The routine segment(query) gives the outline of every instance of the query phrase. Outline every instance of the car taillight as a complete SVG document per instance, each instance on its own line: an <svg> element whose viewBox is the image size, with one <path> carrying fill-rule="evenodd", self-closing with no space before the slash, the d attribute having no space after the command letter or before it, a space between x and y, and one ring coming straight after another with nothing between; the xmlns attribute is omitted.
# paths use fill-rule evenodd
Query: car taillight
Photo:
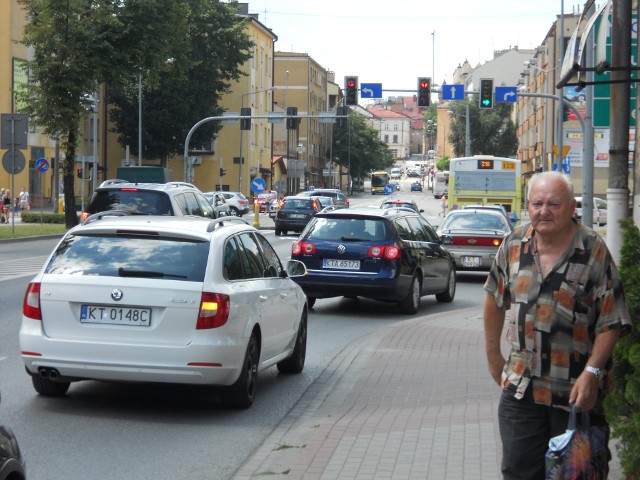
<svg viewBox="0 0 640 480"><path fill-rule="evenodd" d="M298 241L292 245L292 255L297 256L303 254L316 254L316 249L315 245L311 243Z"/></svg>
<svg viewBox="0 0 640 480"><path fill-rule="evenodd" d="M33 282L28 285L23 301L23 315L29 318L42 321L42 317L40 305L40 283Z"/></svg>
<svg viewBox="0 0 640 480"><path fill-rule="evenodd" d="M229 296L221 294L213 293L203 292L197 322L196 329L206 329L217 328L225 325L228 319L230 307L230 301Z"/></svg>
<svg viewBox="0 0 640 480"><path fill-rule="evenodd" d="M368 252L368 256L376 258L384 258L388 260L395 260L400 258L401 254L401 250L397 246L393 245L388 245L384 246L374 246L369 248Z"/></svg>

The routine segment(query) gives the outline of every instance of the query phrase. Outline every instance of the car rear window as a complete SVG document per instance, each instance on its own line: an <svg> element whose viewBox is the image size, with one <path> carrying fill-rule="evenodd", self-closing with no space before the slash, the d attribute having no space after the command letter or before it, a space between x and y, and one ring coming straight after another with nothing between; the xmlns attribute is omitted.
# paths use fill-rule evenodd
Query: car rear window
<svg viewBox="0 0 640 480"><path fill-rule="evenodd" d="M312 210L312 199L289 199L285 201L281 207L281 210L288 210L301 209Z"/></svg>
<svg viewBox="0 0 640 480"><path fill-rule="evenodd" d="M476 211L468 214L451 216L445 224L440 228L445 229L469 229L492 230L505 230L505 225L501 218L495 215L489 215L480 213Z"/></svg>
<svg viewBox="0 0 640 480"><path fill-rule="evenodd" d="M389 237L386 222L381 219L353 218L339 218L321 217L323 218L316 218L314 225L307 231L306 237L310 239L325 240L342 240L356 239L366 241L384 242Z"/></svg>
<svg viewBox="0 0 640 480"><path fill-rule="evenodd" d="M126 277L151 278L156 279L203 282L209 249L209 242L157 237L144 237L128 235L70 235L59 244L44 272L51 275Z"/></svg>
<svg viewBox="0 0 640 480"><path fill-rule="evenodd" d="M169 197L165 193L154 191L144 190L140 190L135 189L118 189L100 190L96 192L87 208L89 214L112 210L125 210L132 214L149 215L174 215Z"/></svg>

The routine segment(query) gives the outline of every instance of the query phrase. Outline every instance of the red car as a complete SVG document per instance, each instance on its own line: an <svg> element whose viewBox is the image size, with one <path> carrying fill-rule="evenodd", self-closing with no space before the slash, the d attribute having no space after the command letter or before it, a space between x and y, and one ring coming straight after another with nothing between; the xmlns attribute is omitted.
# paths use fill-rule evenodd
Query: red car
<svg viewBox="0 0 640 480"><path fill-rule="evenodd" d="M266 205L268 201L268 203L273 203L277 201L277 192L273 191L265 192L261 193L256 197L255 202L257 202L259 206L259 212L269 212Z"/></svg>

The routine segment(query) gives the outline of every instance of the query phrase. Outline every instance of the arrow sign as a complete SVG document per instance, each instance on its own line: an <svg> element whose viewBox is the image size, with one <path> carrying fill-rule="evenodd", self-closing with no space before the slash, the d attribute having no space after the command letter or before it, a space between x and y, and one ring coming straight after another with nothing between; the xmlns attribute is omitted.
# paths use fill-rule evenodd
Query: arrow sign
<svg viewBox="0 0 640 480"><path fill-rule="evenodd" d="M464 100L464 84L454 84L450 85L442 85L442 94L443 100Z"/></svg>
<svg viewBox="0 0 640 480"><path fill-rule="evenodd" d="M360 86L360 98L382 98L382 83L362 83Z"/></svg>
<svg viewBox="0 0 640 480"><path fill-rule="evenodd" d="M517 100L517 87L495 86L495 101L505 103L515 103Z"/></svg>

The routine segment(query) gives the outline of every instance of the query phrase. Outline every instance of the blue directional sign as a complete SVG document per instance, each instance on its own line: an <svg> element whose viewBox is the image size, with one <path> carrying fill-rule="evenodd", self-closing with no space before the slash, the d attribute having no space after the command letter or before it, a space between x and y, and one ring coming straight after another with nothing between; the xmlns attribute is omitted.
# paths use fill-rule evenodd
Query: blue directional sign
<svg viewBox="0 0 640 480"><path fill-rule="evenodd" d="M46 158L41 158L36 161L34 166L38 172L42 173L46 172L49 168L49 163Z"/></svg>
<svg viewBox="0 0 640 480"><path fill-rule="evenodd" d="M266 183L264 179L260 178L256 178L252 180L251 185L251 190L255 193L263 193L266 188Z"/></svg>
<svg viewBox="0 0 640 480"><path fill-rule="evenodd" d="M566 174L570 174L571 173L570 162L570 158L571 157L567 156L563 158L562 165L562 172Z"/></svg>
<svg viewBox="0 0 640 480"><path fill-rule="evenodd" d="M450 85L446 84L442 86L442 94L443 100L464 100L464 84L452 84Z"/></svg>
<svg viewBox="0 0 640 480"><path fill-rule="evenodd" d="M392 193L396 190L395 189L394 185L390 184L386 184L384 188L384 193L387 195L394 194Z"/></svg>
<svg viewBox="0 0 640 480"><path fill-rule="evenodd" d="M517 99L517 87L499 86L495 86L495 102L500 103L498 102L507 103L516 103Z"/></svg>
<svg viewBox="0 0 640 480"><path fill-rule="evenodd" d="M382 83L360 83L360 98L382 98Z"/></svg>

